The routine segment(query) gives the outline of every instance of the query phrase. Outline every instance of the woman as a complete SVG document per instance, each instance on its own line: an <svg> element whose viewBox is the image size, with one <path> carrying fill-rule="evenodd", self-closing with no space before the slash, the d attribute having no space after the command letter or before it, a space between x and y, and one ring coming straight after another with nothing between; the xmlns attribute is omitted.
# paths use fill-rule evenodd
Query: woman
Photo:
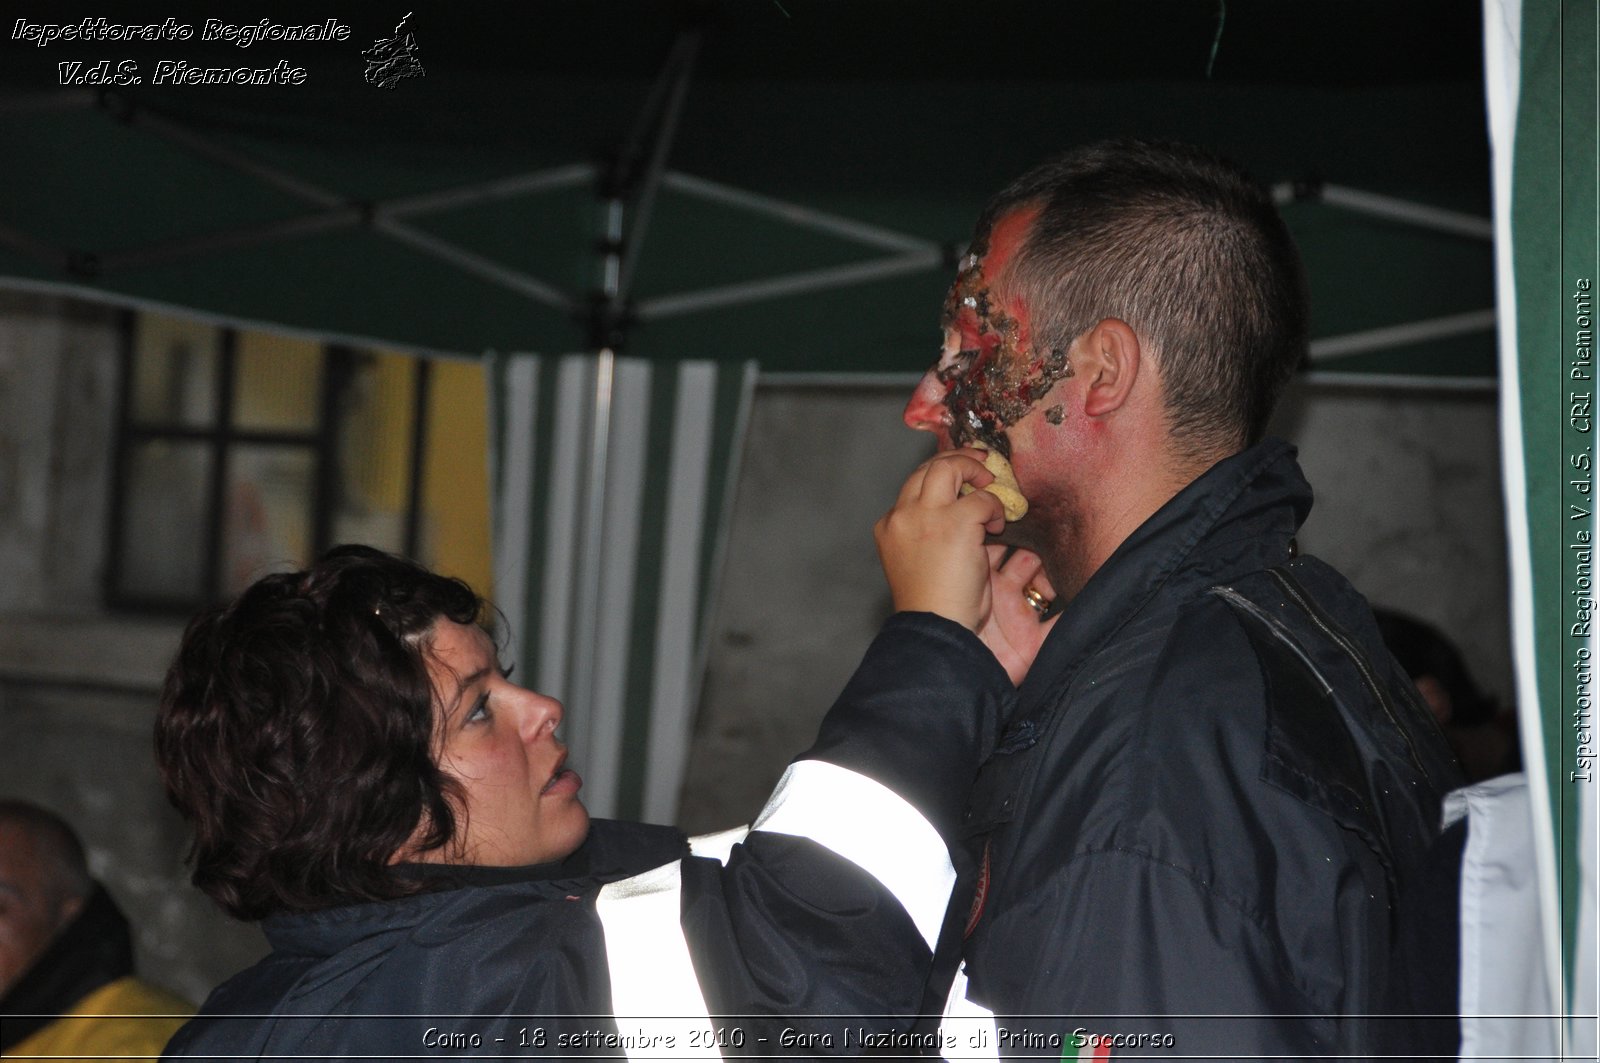
<svg viewBox="0 0 1600 1063"><path fill-rule="evenodd" d="M904 1031L920 1005L955 877L950 856L969 785L990 748L1012 683L974 631L989 615L991 575L982 545L985 530L999 530L1000 503L983 491L958 497L962 482L983 486L989 475L970 452L951 452L917 469L878 533L897 608L822 726L817 743L792 764L753 828L691 843L672 828L589 820L557 732L563 706L511 682L481 627L484 604L466 585L365 547L339 547L307 571L264 577L232 603L195 618L165 681L156 746L169 797L194 826L194 882L238 918L261 920L273 953L217 990L168 1048L169 1057L403 1056L462 1050L486 1053L664 1056L860 1053L863 1036ZM993 575L1018 601L1022 571Z"/></svg>

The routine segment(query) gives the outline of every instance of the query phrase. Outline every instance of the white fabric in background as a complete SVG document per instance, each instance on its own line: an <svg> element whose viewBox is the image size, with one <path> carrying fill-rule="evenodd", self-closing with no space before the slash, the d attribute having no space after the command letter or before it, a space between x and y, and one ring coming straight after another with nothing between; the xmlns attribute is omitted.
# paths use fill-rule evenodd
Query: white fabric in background
<svg viewBox="0 0 1600 1063"><path fill-rule="evenodd" d="M1468 832L1460 876L1460 1001L1462 1036L1459 1058L1477 1060L1556 1058L1560 1029L1547 978L1538 871L1534 856L1533 821L1526 776L1519 772L1453 791L1446 798L1443 817L1446 827L1465 817Z"/></svg>

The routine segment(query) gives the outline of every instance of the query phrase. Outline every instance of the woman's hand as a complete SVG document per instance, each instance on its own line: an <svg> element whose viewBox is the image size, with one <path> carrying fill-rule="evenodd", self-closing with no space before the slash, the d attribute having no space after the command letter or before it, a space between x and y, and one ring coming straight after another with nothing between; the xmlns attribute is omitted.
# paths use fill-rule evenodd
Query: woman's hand
<svg viewBox="0 0 1600 1063"><path fill-rule="evenodd" d="M1055 594L1038 556L1027 550L992 545L987 548L992 569L991 580L992 605L987 619L977 632L1004 668L1014 684L1019 686L1060 613L1053 608Z"/></svg>
<svg viewBox="0 0 1600 1063"><path fill-rule="evenodd" d="M980 489L994 478L983 465L983 452L969 448L940 453L914 470L901 490L895 505L874 527L875 539L897 611L924 611L938 614L976 631L988 619L991 603L989 557L984 548L985 534L998 534L1004 527L1003 508L997 497L979 489L963 496L959 492L964 483Z"/></svg>

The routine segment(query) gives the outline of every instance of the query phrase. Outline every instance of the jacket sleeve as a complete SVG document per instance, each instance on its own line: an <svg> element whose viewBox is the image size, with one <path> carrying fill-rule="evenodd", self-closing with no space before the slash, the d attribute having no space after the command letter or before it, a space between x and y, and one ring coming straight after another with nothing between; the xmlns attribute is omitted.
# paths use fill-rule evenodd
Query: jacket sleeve
<svg viewBox="0 0 1600 1063"><path fill-rule="evenodd" d="M1003 670L973 633L930 613L891 616L823 723L816 744L792 763L743 843L733 848L724 867L705 860L686 861L682 923L710 1013L738 1016L748 1051L858 1054L864 1048L859 1035L908 1030L922 1001L932 955L955 881L951 850L973 776L990 750L1014 691Z"/></svg>

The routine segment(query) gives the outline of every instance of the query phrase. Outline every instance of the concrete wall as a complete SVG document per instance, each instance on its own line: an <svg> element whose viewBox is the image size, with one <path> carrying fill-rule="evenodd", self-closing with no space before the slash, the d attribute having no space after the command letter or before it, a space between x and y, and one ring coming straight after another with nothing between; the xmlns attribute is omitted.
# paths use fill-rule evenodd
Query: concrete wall
<svg viewBox="0 0 1600 1063"><path fill-rule="evenodd" d="M877 560L870 527L887 510L907 472L932 452L930 437L905 428L899 421L900 393L876 389L843 390L764 386L757 389L736 499L723 583L710 638L709 658L678 823L695 834L748 821L758 811L788 759L811 743L818 724L892 606Z"/></svg>
<svg viewBox="0 0 1600 1063"><path fill-rule="evenodd" d="M157 685L179 635L180 621L107 614L100 603L117 372L115 319L109 312L62 300L0 294L0 795L32 799L64 814L85 835L94 868L134 919L143 971L193 999L265 951L258 929L228 920L189 886L181 861L186 831L160 792L149 748ZM757 392L680 823L694 831L748 821L791 756L804 748L890 606L869 531L909 470L929 452L930 441L899 423L906 386L833 389L767 382ZM1303 387L1286 407L1277 429L1297 441L1319 499L1301 543L1345 570L1373 599L1438 621L1462 642L1481 682L1503 698L1509 694L1504 547L1494 404L1489 395L1388 394Z"/></svg>
<svg viewBox="0 0 1600 1063"><path fill-rule="evenodd" d="M117 368L115 317L111 311L75 301L0 292L0 613L42 613L62 615L98 610L104 550Z"/></svg>
<svg viewBox="0 0 1600 1063"><path fill-rule="evenodd" d="M890 606L871 538L871 525L890 504L906 473L932 450L930 438L904 428L899 415L911 384L844 391L768 382L758 390L735 509L725 575L679 822L693 833L747 821L757 810L789 759L804 748ZM1373 600L1433 620L1463 644L1479 682L1503 700L1511 694L1505 553L1496 414L1493 393L1379 392L1300 384L1285 401L1272 431L1297 443L1318 501L1300 537L1301 547L1339 567Z"/></svg>
<svg viewBox="0 0 1600 1063"><path fill-rule="evenodd" d="M117 329L111 311L68 300L0 293L0 796L23 798L51 808L76 826L85 841L93 873L104 882L134 923L139 971L198 1003L214 984L266 951L259 930L227 918L189 885L181 861L186 829L161 792L151 749L156 693L181 631L181 620L107 615L101 604L117 376Z"/></svg>
<svg viewBox="0 0 1600 1063"><path fill-rule="evenodd" d="M1504 706L1512 701L1508 571L1497 410L1494 393L1403 393L1302 386L1284 403L1273 430L1300 445L1302 465L1316 492L1316 504L1300 536L1301 547L1338 567L1373 603L1408 612L1434 623L1460 646L1476 680Z"/></svg>

